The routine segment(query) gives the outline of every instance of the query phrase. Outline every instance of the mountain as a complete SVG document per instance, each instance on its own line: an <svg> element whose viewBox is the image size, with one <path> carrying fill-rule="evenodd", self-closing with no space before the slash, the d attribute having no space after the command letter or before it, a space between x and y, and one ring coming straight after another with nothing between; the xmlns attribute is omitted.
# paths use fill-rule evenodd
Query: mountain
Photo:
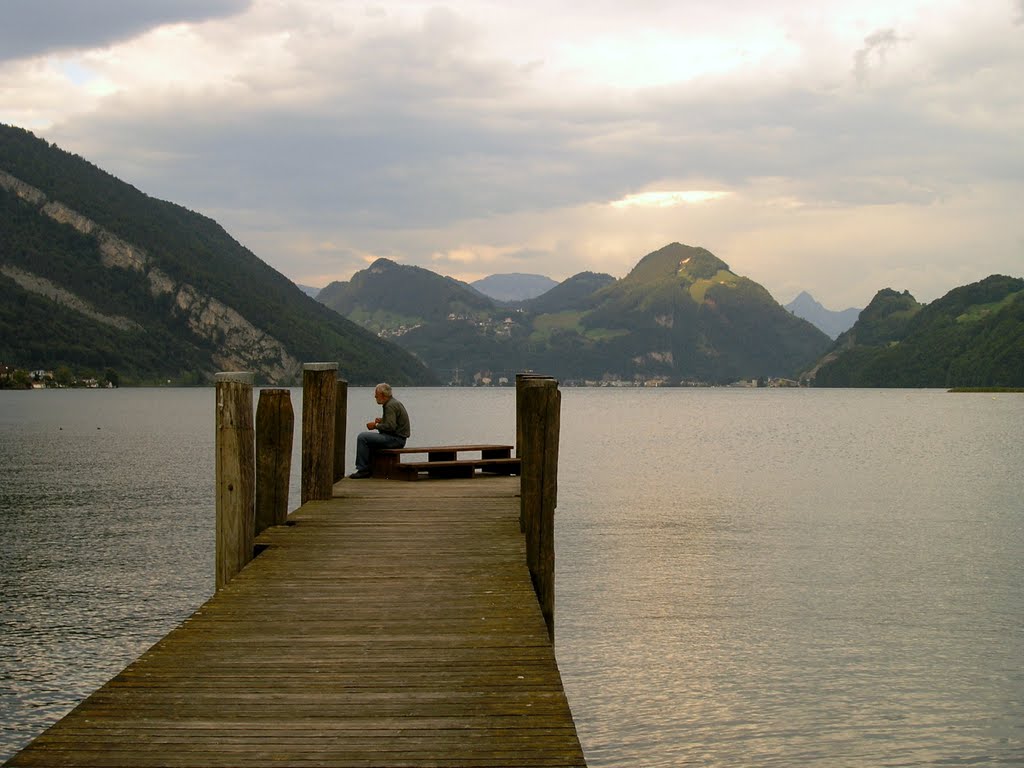
<svg viewBox="0 0 1024 768"><path fill-rule="evenodd" d="M339 361L340 375L357 385L386 380L406 384L431 383L436 379L414 356L330 311L235 241L215 221L168 202L156 200L85 161L18 128L0 125L0 358L0 362L14 367L113 370L122 383L205 383L219 370L250 370L267 383L296 383L304 361Z"/></svg>
<svg viewBox="0 0 1024 768"><path fill-rule="evenodd" d="M842 333L850 328L856 321L861 310L856 308L850 308L840 311L836 311L827 309L813 298L809 293L803 291L791 302L784 307L791 313L810 322L834 340Z"/></svg>
<svg viewBox="0 0 1024 768"><path fill-rule="evenodd" d="M817 386L890 387L1024 387L1024 279L993 275L979 282L956 288L931 304L921 305L906 291L900 293L890 289L879 291L851 329L839 337L827 354L809 373Z"/></svg>
<svg viewBox="0 0 1024 768"><path fill-rule="evenodd" d="M308 296L315 298L322 289L314 287L300 284L296 284L298 288L304 292Z"/></svg>
<svg viewBox="0 0 1024 768"><path fill-rule="evenodd" d="M790 376L827 347L828 337L809 323L786 312L760 284L731 272L727 264L705 249L674 243L645 256L625 278L597 292L594 306L579 317L580 336L594 340L602 355L618 361L617 366L633 377L690 379L708 382L725 382L743 378Z"/></svg>
<svg viewBox="0 0 1024 768"><path fill-rule="evenodd" d="M473 288L487 296L502 302L509 302L527 300L537 297L555 287L558 283L550 278L542 275L517 273L491 275L470 284Z"/></svg>
<svg viewBox="0 0 1024 768"><path fill-rule="evenodd" d="M607 274L586 271L576 274L542 294L523 303L524 308L536 313L555 313L583 309L597 291L615 282L615 278Z"/></svg>
<svg viewBox="0 0 1024 768"><path fill-rule="evenodd" d="M387 335L428 364L443 380L467 382L468 378L511 378L517 370L540 370L567 381L594 380L653 381L675 385L683 381L726 382L741 378L794 375L825 351L830 339L809 323L786 312L761 286L728 270L728 266L705 250L675 243L644 257L623 280L592 273L580 273L539 297L510 309L479 297L464 286L424 270L379 260L346 283L328 286L319 298L343 314Z"/></svg>
<svg viewBox="0 0 1024 768"><path fill-rule="evenodd" d="M347 282L333 282L320 291L317 300L339 313L364 326L378 332L395 332L421 325L426 322L444 322L452 315L469 317L481 312L488 313L495 309L495 302L465 284L448 277L444 277L421 267L402 265L385 258L379 258L369 268L359 271Z"/></svg>

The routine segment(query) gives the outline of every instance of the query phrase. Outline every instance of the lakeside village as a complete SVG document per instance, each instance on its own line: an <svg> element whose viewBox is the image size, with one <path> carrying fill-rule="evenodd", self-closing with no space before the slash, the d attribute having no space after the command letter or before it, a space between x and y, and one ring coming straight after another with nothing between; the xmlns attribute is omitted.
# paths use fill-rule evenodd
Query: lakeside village
<svg viewBox="0 0 1024 768"><path fill-rule="evenodd" d="M624 379L614 374L606 374L600 379L566 379L559 382L562 387L612 387L635 388L670 387L702 387L723 386L744 388L775 387L793 388L807 386L806 382L780 377L764 377L738 380L726 385L711 384L705 381L691 379L673 380L667 377ZM470 373L461 369L436 371L443 380L447 377L446 386L465 386L472 387L511 386L515 384L515 372L478 371ZM486 318L482 320L474 315L466 313L449 313L448 322L470 322L497 338L509 338L516 321L510 316L500 320ZM402 324L396 327L376 330L377 336L383 339L392 340L420 327L421 323L409 325ZM515 313L523 313L518 308Z"/></svg>
<svg viewBox="0 0 1024 768"><path fill-rule="evenodd" d="M564 387L630 388L711 387L752 388L770 387L775 388L795 388L807 385L796 380L783 378L770 378L742 379L726 384L714 384L704 381L688 379L677 381L664 377L649 379L638 377L634 379L624 379L609 375L599 380L585 379L567 379L559 381L559 386ZM460 379L450 381L447 386L480 386L484 387L497 386L515 386L515 375L508 376L504 375L493 377L486 371L473 374L472 380L464 381Z"/></svg>
<svg viewBox="0 0 1024 768"><path fill-rule="evenodd" d="M115 388L119 386L119 377L116 371L108 368L101 376L92 371L84 371L79 375L74 374L69 367L62 366L54 370L29 370L9 367L0 363L0 389L16 389L21 390L55 388Z"/></svg>
<svg viewBox="0 0 1024 768"><path fill-rule="evenodd" d="M12 368L0 363L0 389L15 389L19 390L63 388L113 389L121 385L116 371L108 368L100 377L91 371L85 371L80 375L75 375L66 365L54 370L30 370ZM700 387L719 386L696 380L683 380L676 382L664 377L652 379L637 378L629 380L607 375L600 380L580 379L568 379L559 383L564 387L601 387L624 388L681 387ZM495 374L489 371L481 371L464 375L461 370L448 372L451 376L446 386L459 387L494 387L515 386L515 373ZM760 378L739 380L723 386L745 388L772 387L798 387L804 385L795 380L783 378ZM175 386L187 386L179 382ZM195 386L194 380L188 386ZM167 385L173 385L169 379Z"/></svg>

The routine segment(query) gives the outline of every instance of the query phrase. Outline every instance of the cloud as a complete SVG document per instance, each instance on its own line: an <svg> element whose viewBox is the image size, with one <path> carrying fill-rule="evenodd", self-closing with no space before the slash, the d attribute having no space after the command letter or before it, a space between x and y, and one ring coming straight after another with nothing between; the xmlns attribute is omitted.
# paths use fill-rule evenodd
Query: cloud
<svg viewBox="0 0 1024 768"><path fill-rule="evenodd" d="M174 23L195 22L242 13L250 4L251 0L56 0L6 0L3 9L3 22L0 26L0 60L27 58L60 51L104 47L136 36L157 26Z"/></svg>
<svg viewBox="0 0 1024 768"><path fill-rule="evenodd" d="M952 275L965 247L1000 257L1004 273L1020 260L1021 229L1000 199L1019 199L1024 190L1024 116L1016 73L1024 70L1024 47L1005 0L933 5L911 0L890 3L798 2L756 3L740 0L723 9L693 2L597 3L544 8L544 24L537 27L537 5L458 0L442 8L419 2L356 7L327 0L297 0L287 4L259 1L201 5L232 17L162 26L172 8L199 17L199 4L147 4L148 21L112 44L103 30L92 31L97 48L0 64L0 120L24 125L148 192L210 215L265 260L300 282L316 285L346 277L379 255L461 276L504 271L543 272L559 279L589 268L621 276L646 252L676 240L708 248L771 288L801 280L821 300L813 278L839 298L893 271L861 254L885 252L887 262L917 264L923 240L936 264L921 281ZM699 189L721 195L706 205L690 204L683 193ZM872 265L861 279L834 280L854 262ZM959 222L947 245L932 237L954 218ZM64 32L35 48L58 51ZM639 203L686 202L664 208ZM867 303L854 295L833 302Z"/></svg>
<svg viewBox="0 0 1024 768"><path fill-rule="evenodd" d="M721 191L699 190L653 190L645 192L630 194L609 204L614 208L648 207L667 208L687 204L697 204L716 200L730 193Z"/></svg>
<svg viewBox="0 0 1024 768"><path fill-rule="evenodd" d="M908 40L899 37L893 28L875 31L864 39L864 47L854 53L854 72L857 83L861 85L867 82L872 65L884 69L889 52Z"/></svg>

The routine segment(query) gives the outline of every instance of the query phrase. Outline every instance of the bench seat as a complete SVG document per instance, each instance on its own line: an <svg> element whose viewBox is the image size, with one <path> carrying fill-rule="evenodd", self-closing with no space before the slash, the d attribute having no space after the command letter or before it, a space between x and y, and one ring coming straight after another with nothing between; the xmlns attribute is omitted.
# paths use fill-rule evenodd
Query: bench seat
<svg viewBox="0 0 1024 768"><path fill-rule="evenodd" d="M520 470L520 460L511 456L512 446L497 444L468 444L462 445L411 447L378 450L374 453L371 471L373 477L388 479L417 480L422 473L431 478L474 477L478 471L489 474L518 475ZM425 454L425 460L408 460L415 456ZM480 457L468 457L463 454L477 453Z"/></svg>

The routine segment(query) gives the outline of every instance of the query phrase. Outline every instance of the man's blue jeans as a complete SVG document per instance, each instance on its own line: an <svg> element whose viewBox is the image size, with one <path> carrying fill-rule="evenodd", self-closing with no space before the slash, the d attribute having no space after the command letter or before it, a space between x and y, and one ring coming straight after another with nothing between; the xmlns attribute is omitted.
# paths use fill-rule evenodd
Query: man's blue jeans
<svg viewBox="0 0 1024 768"><path fill-rule="evenodd" d="M371 460L373 451L386 448L401 448L405 446L406 439L398 436L384 434L374 431L364 431L358 435L356 453L356 468L357 472L370 471L371 467Z"/></svg>

